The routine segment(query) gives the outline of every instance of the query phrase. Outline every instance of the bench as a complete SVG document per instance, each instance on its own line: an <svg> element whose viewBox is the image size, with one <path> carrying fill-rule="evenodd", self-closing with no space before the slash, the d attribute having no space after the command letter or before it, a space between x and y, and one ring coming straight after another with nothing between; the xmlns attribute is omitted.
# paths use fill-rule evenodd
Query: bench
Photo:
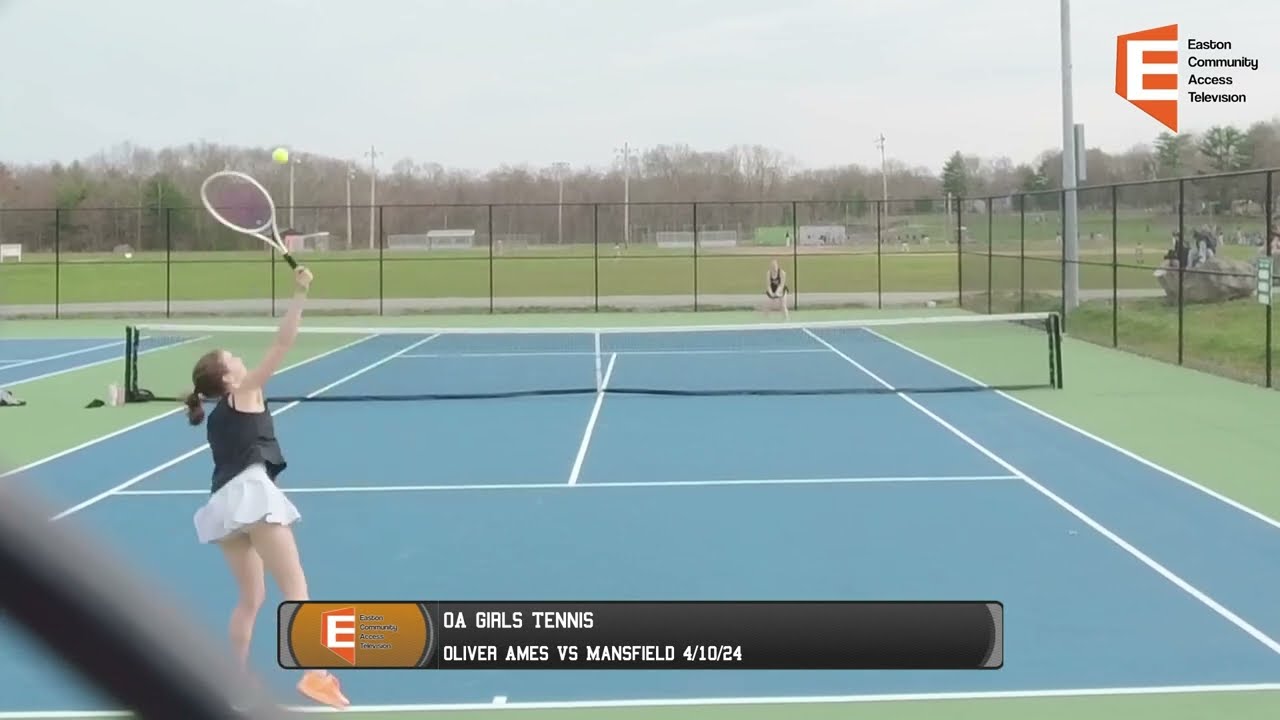
<svg viewBox="0 0 1280 720"><path fill-rule="evenodd" d="M16 260L21 263L22 255L22 245L14 243L0 243L0 262L3 262L7 259Z"/></svg>

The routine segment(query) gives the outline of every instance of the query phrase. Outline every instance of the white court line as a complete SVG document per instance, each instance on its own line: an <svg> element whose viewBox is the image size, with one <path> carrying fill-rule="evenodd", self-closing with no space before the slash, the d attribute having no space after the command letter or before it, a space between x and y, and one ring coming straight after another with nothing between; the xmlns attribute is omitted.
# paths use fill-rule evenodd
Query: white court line
<svg viewBox="0 0 1280 720"><path fill-rule="evenodd" d="M4 479L80 451L177 413L185 411L185 407L180 406L103 435L93 439L11 470L0 473L0 479ZM365 336L357 340L296 362L277 371L276 375L293 370L368 340L375 336ZM175 344L143 352L154 352L179 346Z"/></svg>
<svg viewBox="0 0 1280 720"><path fill-rule="evenodd" d="M333 713L408 713L478 711L499 709L506 710L553 710L775 705L852 704L903 702L976 701L1014 699L1052 699L1056 698L1280 692L1280 683L1256 683L1252 684L1232 684L1027 690L849 695L676 698L564 701L507 702L495 709L497 698L487 703L454 703L351 706L343 710L312 706L288 707L289 712L326 714ZM74 720L94 718L131 718L133 714L123 711L35 711L31 712L0 712L0 720Z"/></svg>
<svg viewBox="0 0 1280 720"><path fill-rule="evenodd" d="M1280 655L1280 642L1269 636L1176 574L1064 499L1057 495L969 436L903 392L896 392L897 396L985 456L1022 480L1031 487L1107 539L1275 653ZM887 389L894 390L892 385L817 335L806 329L807 334Z"/></svg>
<svg viewBox="0 0 1280 720"><path fill-rule="evenodd" d="M722 355L781 354L826 354L823 349L810 348L806 349L704 349L615 351L610 353L622 356L653 356ZM511 358L534 357L593 357L597 354L593 351L533 351L529 352L454 352L405 354L402 359L473 358Z"/></svg>
<svg viewBox="0 0 1280 720"><path fill-rule="evenodd" d="M977 475L973 476L905 476L826 478L736 479L713 480L594 482L574 485L560 482L552 483L507 483L435 485L332 486L328 487L282 487L286 494L366 493L407 492L563 489L570 487L581 488L620 488L742 486L870 484L1009 481L1022 479L1013 475ZM199 489L127 490L117 491L116 496L163 496L208 494L208 488Z"/></svg>
<svg viewBox="0 0 1280 720"><path fill-rule="evenodd" d="M9 388L17 387L21 385L97 366L120 361L121 357L116 356L81 364L34 376L22 378L12 381L4 381L5 386ZM162 351L207 339L209 336L191 338L181 342L153 348L140 352L139 355ZM1 368L6 370L14 366L7 368Z"/></svg>
<svg viewBox="0 0 1280 720"><path fill-rule="evenodd" d="M611 356L600 387L597 392L595 400L581 441L571 469L567 484L571 486L577 483L602 406L608 384L614 369L618 354L614 353Z"/></svg>
<svg viewBox="0 0 1280 720"><path fill-rule="evenodd" d="M124 341L113 341L97 345L52 355L36 358L16 361L6 365L7 368L18 367L78 355L105 349L115 346L122 345Z"/></svg>
<svg viewBox="0 0 1280 720"><path fill-rule="evenodd" d="M77 512L132 486L207 449L209 445L205 443L170 460L135 476L52 517L51 521L57 521ZM394 358L397 353L393 353L359 369L305 396L306 399L313 398L384 364ZM300 404L301 401L295 401L270 412L273 417L277 416ZM416 342L397 352L405 352L433 339L438 336L432 335Z"/></svg>
<svg viewBox="0 0 1280 720"><path fill-rule="evenodd" d="M996 394L1040 416L1106 447L1173 479L1197 490L1231 507L1280 530L1280 519L1274 518L1137 454L1050 413L1004 391L994 390ZM962 372L878 332L869 328L862 328L867 332L980 387L990 386Z"/></svg>

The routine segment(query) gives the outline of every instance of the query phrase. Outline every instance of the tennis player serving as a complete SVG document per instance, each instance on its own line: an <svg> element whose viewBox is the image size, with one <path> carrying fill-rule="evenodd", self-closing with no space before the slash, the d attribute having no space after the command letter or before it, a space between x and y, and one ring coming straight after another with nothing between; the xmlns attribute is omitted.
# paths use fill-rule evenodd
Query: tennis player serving
<svg viewBox="0 0 1280 720"><path fill-rule="evenodd" d="M764 309L767 315L772 311L780 308L785 318L789 320L789 313L786 300L787 290L785 271L780 268L777 259L772 259L770 268L766 274L766 303Z"/></svg>
<svg viewBox="0 0 1280 720"><path fill-rule="evenodd" d="M265 571L270 573L286 602L309 600L307 585L291 525L300 519L300 513L274 482L287 465L278 442L263 391L267 380L276 372L296 338L312 274L303 266L295 269L296 290L273 343L258 366L249 370L242 359L226 350L214 350L199 358L192 372L194 390L186 399L188 418L193 426L205 421L204 400L217 402L207 418L207 437L213 460L211 497L195 514L194 520L199 542L219 545L238 588L238 601L230 616L229 635L238 660L246 670L255 620L265 599ZM296 687L311 700L339 709L349 705L335 676L323 670L306 671Z"/></svg>

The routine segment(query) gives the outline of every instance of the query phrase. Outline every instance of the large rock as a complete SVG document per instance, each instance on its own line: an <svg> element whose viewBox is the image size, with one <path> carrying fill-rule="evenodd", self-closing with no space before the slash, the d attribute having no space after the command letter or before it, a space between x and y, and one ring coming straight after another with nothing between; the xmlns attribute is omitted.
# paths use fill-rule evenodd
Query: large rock
<svg viewBox="0 0 1280 720"><path fill-rule="evenodd" d="M1254 263L1215 256L1186 271L1182 281L1182 300L1189 303L1213 303L1252 297L1256 289L1256 271ZM1154 273L1169 301L1177 302L1179 295L1179 276L1177 260L1166 260L1165 264Z"/></svg>

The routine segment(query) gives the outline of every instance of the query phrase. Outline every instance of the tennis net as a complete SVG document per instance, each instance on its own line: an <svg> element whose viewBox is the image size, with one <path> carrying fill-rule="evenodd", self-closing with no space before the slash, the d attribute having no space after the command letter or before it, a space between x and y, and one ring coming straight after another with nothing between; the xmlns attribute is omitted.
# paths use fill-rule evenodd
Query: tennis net
<svg viewBox="0 0 1280 720"><path fill-rule="evenodd" d="M296 365L270 382L269 398L278 401L373 401L467 399L606 393L666 396L792 395L954 392L1062 387L1061 330L1058 316L1052 312L996 315L965 315L802 323L600 328L534 328L302 327L287 361ZM157 324L127 327L125 386L128 401L179 400L191 389L191 368L197 356L215 347L236 354L252 367L272 343L277 331L273 326Z"/></svg>

